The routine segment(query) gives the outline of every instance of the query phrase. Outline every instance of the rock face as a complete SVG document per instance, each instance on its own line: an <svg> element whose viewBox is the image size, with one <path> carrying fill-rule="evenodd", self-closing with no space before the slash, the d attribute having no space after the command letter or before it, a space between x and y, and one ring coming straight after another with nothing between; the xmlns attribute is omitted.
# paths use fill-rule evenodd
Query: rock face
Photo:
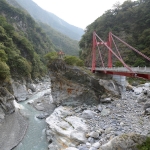
<svg viewBox="0 0 150 150"><path fill-rule="evenodd" d="M101 146L99 150L137 150L137 145L141 144L146 141L146 136L144 136L136 134L124 134L122 135L121 135L117 137L116 137L107 143L102 146Z"/></svg>
<svg viewBox="0 0 150 150"><path fill-rule="evenodd" d="M13 92L14 95L16 100L19 101L23 101L28 99L34 92L38 92L45 89L46 87L46 89L50 87L50 83L49 79L50 81L49 77L45 76L46 77L41 78L40 82L38 79L35 79L35 81L29 80L31 81L26 82L25 80L19 81L20 80L16 81L12 80L12 84ZM44 86L43 83L46 83ZM49 85L46 84L49 83Z"/></svg>
<svg viewBox="0 0 150 150"><path fill-rule="evenodd" d="M122 86L118 84L116 84L118 83L112 80L103 80L101 79L100 78L99 83L101 86L105 86L104 87L107 91L108 92L112 94L110 95L120 96L122 91Z"/></svg>
<svg viewBox="0 0 150 150"><path fill-rule="evenodd" d="M47 131L47 137L50 144L49 147L50 150L63 150L67 149L90 150L137 150L133 148L135 148L137 144L141 144L144 141L150 130L149 116L150 112L149 85L145 85L138 87L133 87L127 91L123 91L121 86L120 86L115 82L111 80L101 80L96 76L90 74L90 73L76 67L72 67L66 66L62 60L57 60L50 65L50 73L52 84L52 90L53 102L58 106L63 105L60 107L56 108L56 112L45 120L49 123L49 128ZM83 121L84 120L83 124L89 128L87 130L83 130L82 125L75 127L76 123L81 124L81 117ZM143 113L143 105L145 113ZM133 132L135 134L128 134ZM71 121L75 119L75 122ZM122 91L124 92L122 96ZM145 101L146 103L144 107Z"/></svg>
<svg viewBox="0 0 150 150"><path fill-rule="evenodd" d="M56 108L55 110L46 120L49 126L49 129L46 134L54 138L52 140L51 138L51 143L49 146L49 150L50 148L52 149L54 148L53 145L57 145L59 150L60 149L63 150L71 146L76 146L82 143L86 143L87 140L85 135L88 130L88 126L85 124L85 120L81 118L74 116L69 116L72 114L70 109L69 108L60 106L61 107ZM49 139L50 141L50 138Z"/></svg>
<svg viewBox="0 0 150 150"><path fill-rule="evenodd" d="M141 89L141 93L137 95L136 90L135 92L131 91L126 91L124 94L124 99L119 99L117 98L112 100L111 103L101 103L100 100L98 105L86 105L86 103L82 104L83 105L70 106L66 106L70 111L69 116L82 118L87 121L84 123L89 127L88 131L86 135L86 142L82 142L78 145L72 144L74 145L68 145L68 140L63 140L65 145L71 148L73 147L78 149L79 150L98 150L96 149L105 150L113 150L117 149L124 150L136 150L138 149L134 149L136 145L140 144L145 138L145 137L149 135L150 131L150 125L149 118L150 106L149 99L147 95L144 95L145 96L147 101L145 102L139 102L137 101L139 97L143 95L142 90ZM53 136L48 136L48 140L52 142L49 147L49 148L53 150L61 150L61 148L56 147L58 144L59 140L54 140L57 143L53 143ZM60 123L65 120L59 119ZM143 106L144 108L145 113L143 113ZM133 132L135 134L129 134ZM49 132L51 133L51 129ZM77 134L78 136L81 135Z"/></svg>
<svg viewBox="0 0 150 150"><path fill-rule="evenodd" d="M5 114L9 114L15 111L15 108L13 103L14 97L6 88L2 87L0 87L0 108L2 109L0 109L3 115L3 111Z"/></svg>
<svg viewBox="0 0 150 150"><path fill-rule="evenodd" d="M50 74L52 86L52 94L54 102L55 103L58 105L65 105L78 106L84 103L85 103L88 105L90 105L95 104L95 105L99 104L99 100L101 96L101 95L105 94L107 98L108 93L109 94L108 90L104 88L104 85L100 85L99 82L99 77L95 76L86 70L73 66L68 66L61 60L56 60L49 66L50 70Z"/></svg>
<svg viewBox="0 0 150 150"><path fill-rule="evenodd" d="M25 84L22 84L18 82L14 82L13 80L12 85L15 98L19 101L23 101L27 99L28 93L27 89Z"/></svg>

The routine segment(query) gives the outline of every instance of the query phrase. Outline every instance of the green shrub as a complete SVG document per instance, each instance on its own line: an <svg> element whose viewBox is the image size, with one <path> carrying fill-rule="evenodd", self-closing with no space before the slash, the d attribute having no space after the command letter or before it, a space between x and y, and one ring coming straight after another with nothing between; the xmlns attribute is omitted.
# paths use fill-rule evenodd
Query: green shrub
<svg viewBox="0 0 150 150"><path fill-rule="evenodd" d="M65 60L66 64L70 65L83 66L84 64L82 60L75 56L71 56L69 55L64 57L64 62Z"/></svg>
<svg viewBox="0 0 150 150"><path fill-rule="evenodd" d="M4 62L3 63L0 59L0 79L7 79L5 78L9 77L10 74L10 70L8 65Z"/></svg>
<svg viewBox="0 0 150 150"><path fill-rule="evenodd" d="M78 66L84 66L84 62L83 61L79 59L76 64Z"/></svg>
<svg viewBox="0 0 150 150"><path fill-rule="evenodd" d="M36 53L34 53L34 57L32 61L32 77L35 78L45 75L47 71L46 66L44 66L44 65L41 61L39 55Z"/></svg>
<svg viewBox="0 0 150 150"><path fill-rule="evenodd" d="M58 57L57 52L50 52L45 55L46 60L50 63L55 59Z"/></svg>
<svg viewBox="0 0 150 150"><path fill-rule="evenodd" d="M30 77L31 71L32 70L31 66L28 61L24 58L21 57L16 60L16 64L17 72L22 75L28 77Z"/></svg>
<svg viewBox="0 0 150 150"><path fill-rule="evenodd" d="M144 143L140 145L137 146L138 150L150 150L150 137L148 137Z"/></svg>
<svg viewBox="0 0 150 150"><path fill-rule="evenodd" d="M4 50L0 49L0 60L4 62L6 62L8 59L7 55Z"/></svg>
<svg viewBox="0 0 150 150"><path fill-rule="evenodd" d="M123 65L120 61L116 61L115 63L115 67L123 67Z"/></svg>

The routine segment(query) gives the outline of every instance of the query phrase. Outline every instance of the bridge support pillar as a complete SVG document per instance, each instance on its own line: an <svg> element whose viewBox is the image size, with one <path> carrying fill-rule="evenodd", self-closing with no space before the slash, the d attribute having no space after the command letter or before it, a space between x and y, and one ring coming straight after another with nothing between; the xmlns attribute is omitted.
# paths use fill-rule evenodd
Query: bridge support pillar
<svg viewBox="0 0 150 150"><path fill-rule="evenodd" d="M95 72L96 62L96 39L95 32L93 32L93 42L92 55L92 70L90 70L94 73Z"/></svg>
<svg viewBox="0 0 150 150"><path fill-rule="evenodd" d="M123 93L126 91L127 82L126 80L126 76L114 75L113 74L113 78L112 76L113 80L114 80L123 87L121 88L123 89L120 89L122 94Z"/></svg>

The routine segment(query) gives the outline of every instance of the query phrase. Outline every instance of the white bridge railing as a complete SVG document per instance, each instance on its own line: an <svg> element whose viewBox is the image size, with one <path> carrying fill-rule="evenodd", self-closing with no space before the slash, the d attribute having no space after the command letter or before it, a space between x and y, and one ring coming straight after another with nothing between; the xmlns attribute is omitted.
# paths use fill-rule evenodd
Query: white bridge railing
<svg viewBox="0 0 150 150"><path fill-rule="evenodd" d="M109 68L105 67L107 68L103 67L96 67L95 70L98 71L110 71L121 72L119 71L124 72L131 72L131 71L124 67L115 67ZM150 67L130 67L131 70L136 73L150 73Z"/></svg>

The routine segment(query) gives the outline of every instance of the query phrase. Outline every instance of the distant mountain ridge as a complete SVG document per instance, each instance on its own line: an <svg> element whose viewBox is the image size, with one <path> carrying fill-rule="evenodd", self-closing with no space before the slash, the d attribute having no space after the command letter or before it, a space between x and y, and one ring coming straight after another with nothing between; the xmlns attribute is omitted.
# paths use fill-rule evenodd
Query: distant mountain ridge
<svg viewBox="0 0 150 150"><path fill-rule="evenodd" d="M39 20L36 20L37 22L46 33L49 38L52 42L56 48L56 51L62 50L63 51L67 54L70 55L77 55L75 56L79 55L79 48L78 41L76 40L74 40L70 38L66 35L55 29L47 23L44 23ZM32 6L35 10L31 13L35 14L33 13L39 10L39 6L33 2L33 3L30 4L31 0L28 0L25 2L21 0L6 0L8 3L14 7L15 7L22 10L23 11L27 14L29 14L28 10L26 10L26 8L24 8L25 3L27 8L28 7L29 7L32 12ZM42 9L43 11L41 12L46 13L44 12L49 13L47 12ZM43 14L40 16L44 16L44 14ZM53 18L54 18L53 14L52 17ZM29 1L29 3L26 2ZM40 15L40 13L38 14ZM57 25L56 27L58 27Z"/></svg>
<svg viewBox="0 0 150 150"><path fill-rule="evenodd" d="M27 10L34 19L43 23L45 23L49 25L53 28L62 33L75 40L80 40L82 35L83 35L84 32L83 29L76 27L72 25L71 25L62 19L53 14L54 13L48 12L44 10L34 2L31 0L14 0L17 2L25 9Z"/></svg>
<svg viewBox="0 0 150 150"><path fill-rule="evenodd" d="M24 78L29 81L34 78L40 77L46 74L47 69L46 68L45 54L56 50L55 46L53 44L46 34L42 29L35 21L27 12L9 5L6 1L7 0L0 0L0 81L3 80L7 79L7 82L9 82L10 74L12 78L20 79Z"/></svg>

